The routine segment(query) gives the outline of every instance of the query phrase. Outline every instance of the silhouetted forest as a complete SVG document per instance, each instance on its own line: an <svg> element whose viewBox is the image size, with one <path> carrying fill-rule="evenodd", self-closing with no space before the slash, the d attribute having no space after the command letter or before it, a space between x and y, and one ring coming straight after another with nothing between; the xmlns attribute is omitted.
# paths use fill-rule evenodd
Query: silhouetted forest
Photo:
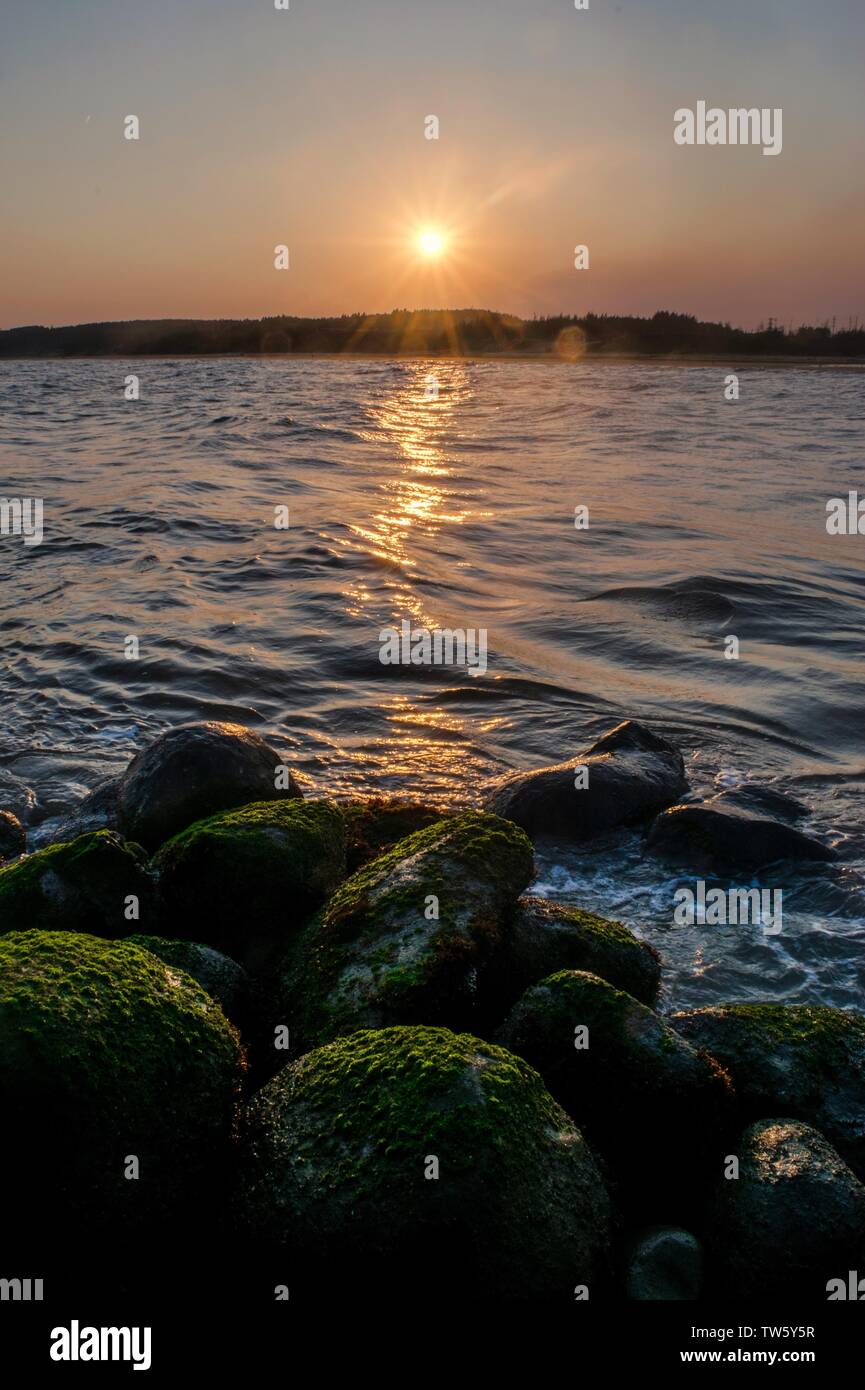
<svg viewBox="0 0 865 1390"><path fill-rule="evenodd" d="M0 357L319 353L412 354L558 353L569 358L587 354L816 356L838 358L865 358L865 330L856 324L838 331L830 324L785 329L770 321L752 332L725 324L701 321L690 315L661 311L648 318L608 315L536 317L530 320L487 310L402 310L376 315L356 314L325 318L278 316L252 320L144 320L59 327L30 326L0 331Z"/></svg>

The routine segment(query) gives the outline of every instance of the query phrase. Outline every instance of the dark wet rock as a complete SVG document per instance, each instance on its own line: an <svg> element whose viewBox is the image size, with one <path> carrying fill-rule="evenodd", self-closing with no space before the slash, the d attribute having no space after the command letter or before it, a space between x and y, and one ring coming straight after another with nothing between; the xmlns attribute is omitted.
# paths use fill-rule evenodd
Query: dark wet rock
<svg viewBox="0 0 865 1390"><path fill-rule="evenodd" d="M591 972L650 1006L656 1001L660 982L660 957L654 947L638 939L625 925L572 906L528 895L519 900L517 908L503 931L501 943L480 974L479 991L486 1015L499 1021L527 988L559 970L572 969Z"/></svg>
<svg viewBox="0 0 865 1390"><path fill-rule="evenodd" d="M21 1220L39 1250L38 1233L49 1236L54 1255L68 1235L91 1242L99 1234L149 1237L160 1224L173 1241L198 1215L212 1225L220 1205L214 1202L214 1184L225 1169L242 1070L238 1037L218 1006L192 979L138 947L69 932L26 931L0 937L0 1098L6 1138L0 1149L0 1175L10 1200L4 1218L4 1244L12 1221ZM139 1179L126 1177L130 1155L138 1159Z"/></svg>
<svg viewBox="0 0 865 1390"><path fill-rule="evenodd" d="M731 1298L826 1300L828 1282L862 1266L865 1249L865 1189L820 1131L795 1119L762 1119L745 1132L732 1150L739 1161L739 1177L720 1179L708 1237L710 1267L718 1292Z"/></svg>
<svg viewBox="0 0 865 1390"><path fill-rule="evenodd" d="M278 769L284 765L279 755L257 734L240 725L210 721L171 728L136 756L120 780L118 799L120 827L126 835L152 850L196 821L216 813L250 803L302 796L300 789L292 774L288 774L288 787L277 790Z"/></svg>
<svg viewBox="0 0 865 1390"><path fill-rule="evenodd" d="M26 834L24 828L16 815L8 810L1 810L0 815L0 864L14 859L24 853L26 845Z"/></svg>
<svg viewBox="0 0 865 1390"><path fill-rule="evenodd" d="M406 1023L429 1023L464 1028L475 1019L478 971L500 945L504 923L533 874L533 853L526 835L514 825L483 813L466 812L420 830L359 870L343 884L299 938L285 970L284 980L291 1013L305 1047L316 1046L355 1029Z"/></svg>
<svg viewBox="0 0 865 1390"><path fill-rule="evenodd" d="M710 798L708 804L720 809L740 809L765 818L793 822L808 815L808 807L789 795L774 788L745 783L737 787L726 789L714 797Z"/></svg>
<svg viewBox="0 0 865 1390"><path fill-rule="evenodd" d="M702 1286L703 1252L700 1242L693 1234L681 1228L670 1226L657 1226L639 1233L630 1242L627 1254L625 1289L627 1297L636 1301L692 1301L699 1298Z"/></svg>
<svg viewBox="0 0 865 1390"><path fill-rule="evenodd" d="M398 798L378 798L341 803L339 808L345 819L347 840L347 872L350 874L391 848L395 843L411 834L445 818L451 812L423 803L413 802Z"/></svg>
<svg viewBox="0 0 865 1390"><path fill-rule="evenodd" d="M756 1119L774 1111L812 1124L822 1131L861 1177L865 1180L865 1016L859 1013L826 1007L767 1004L726 1004L673 1014L668 1021L681 1037L712 1054L733 1079L744 1120Z"/></svg>
<svg viewBox="0 0 865 1390"><path fill-rule="evenodd" d="M531 836L546 834L583 842L615 827L644 819L679 798L686 788L682 755L675 746L634 721L625 721L593 744L587 751L564 763L534 771L509 774L490 785L484 800L485 809L521 825ZM588 768L588 785L578 788L574 784L578 768Z"/></svg>
<svg viewBox="0 0 865 1390"><path fill-rule="evenodd" d="M608 1163L611 1175L619 1182L622 1202L632 1206L636 1198L641 1214L682 1218L703 1177L709 1173L724 1126L732 1112L732 1089L728 1077L711 1057L689 1045L650 1009L595 975L579 971L561 971L529 989L495 1035L494 1041L524 1058L539 1071L549 1089Z"/></svg>
<svg viewBox="0 0 865 1390"><path fill-rule="evenodd" d="M83 834L101 829L120 830L120 822L118 800L120 781L119 777L108 777L99 782L68 815L64 817L54 829L47 841L48 844L61 843L77 838Z"/></svg>
<svg viewBox="0 0 865 1390"><path fill-rule="evenodd" d="M834 851L788 824L766 819L732 807L725 808L716 802L677 805L661 813L652 824L647 841L648 850L668 862L700 872L724 872L740 869L753 869L782 860L830 861L836 858Z"/></svg>
<svg viewBox="0 0 865 1390"><path fill-rule="evenodd" d="M282 1247L289 1274L292 1260L305 1289L339 1274L366 1291L403 1293L407 1286L440 1289L444 1278L448 1294L484 1298L556 1297L572 1303L577 1284L596 1291L609 1238L610 1204L598 1168L581 1134L545 1090L538 1075L521 1060L479 1039L440 1028L394 1028L356 1033L310 1053L285 1068L252 1099L244 1114L237 1214L241 1234L257 1243Z"/></svg>
<svg viewBox="0 0 865 1390"><path fill-rule="evenodd" d="M257 803L221 813L193 824L162 846L152 863L159 876L162 921L173 936L209 944L244 962L260 942L284 949L290 937L335 888L345 872L345 824L339 811L331 802L295 799Z"/></svg>
<svg viewBox="0 0 865 1390"><path fill-rule="evenodd" d="M12 773L9 769L0 767L0 802L25 825L31 825L37 806L36 794L23 778Z"/></svg>
<svg viewBox="0 0 865 1390"><path fill-rule="evenodd" d="M124 944L139 947L158 957L163 963L188 975L218 1003L227 1018L243 1033L249 1009L251 982L245 970L237 962L210 947L195 942L140 935L125 938Z"/></svg>
<svg viewBox="0 0 865 1390"><path fill-rule="evenodd" d="M153 918L154 887L144 851L137 845L128 843L114 832L104 830L84 835L69 843L53 845L0 868L0 933L33 928L82 932L108 937L125 937Z"/></svg>

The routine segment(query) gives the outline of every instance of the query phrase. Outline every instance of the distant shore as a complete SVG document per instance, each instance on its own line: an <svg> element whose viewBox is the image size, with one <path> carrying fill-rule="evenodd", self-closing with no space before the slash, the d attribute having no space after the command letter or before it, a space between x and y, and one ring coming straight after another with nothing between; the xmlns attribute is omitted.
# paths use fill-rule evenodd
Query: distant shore
<svg viewBox="0 0 865 1390"><path fill-rule="evenodd" d="M661 310L649 317L598 314L560 315L528 319L485 309L423 310L401 309L385 314L350 314L315 319L286 315L253 319L170 319L134 320L58 326L30 325L0 331L0 359L166 357L322 357L541 360L718 364L744 362L775 365L791 361L808 366L865 364L865 331L851 318L849 327L838 331L830 324L780 328L771 320L753 330L699 320L692 315Z"/></svg>

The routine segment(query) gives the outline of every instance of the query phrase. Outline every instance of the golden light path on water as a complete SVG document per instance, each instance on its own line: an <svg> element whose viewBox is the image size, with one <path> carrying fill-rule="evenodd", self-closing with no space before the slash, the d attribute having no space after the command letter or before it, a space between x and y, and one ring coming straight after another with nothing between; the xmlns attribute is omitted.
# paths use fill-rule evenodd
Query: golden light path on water
<svg viewBox="0 0 865 1390"><path fill-rule="evenodd" d="M453 530L491 515L490 509L468 507L451 482L456 470L458 441L467 437L465 409L475 393L464 364L437 361L412 363L405 382L394 392L368 406L369 427L360 431L361 437L394 465L376 485L378 503L366 521L353 520L349 528L361 547L389 568L390 621L397 627L406 618L413 626L432 629L470 625L463 610L433 609L418 587L419 565L415 553L422 538L426 556L439 535L443 550L453 549ZM471 773L467 761L466 719L451 706L445 709L431 703L441 684L460 683L460 674L450 668L430 683L429 692L394 693L383 698L380 707L392 731L390 738L377 740L373 755L383 772L408 779L422 765L428 782L431 773L449 799ZM356 583L345 593L349 612L369 622L371 593ZM493 730L501 720L481 718L483 730ZM364 755L368 766L370 749Z"/></svg>

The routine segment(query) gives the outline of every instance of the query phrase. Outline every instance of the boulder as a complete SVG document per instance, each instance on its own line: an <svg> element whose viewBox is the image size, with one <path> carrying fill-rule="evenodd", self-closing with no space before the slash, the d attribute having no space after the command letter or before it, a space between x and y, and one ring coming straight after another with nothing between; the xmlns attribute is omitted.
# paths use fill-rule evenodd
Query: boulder
<svg viewBox="0 0 865 1390"><path fill-rule="evenodd" d="M780 860L832 861L836 858L834 851L790 825L715 802L677 805L661 813L651 825L647 842L648 850L669 863L685 866L693 871L723 873L740 869L755 869Z"/></svg>
<svg viewBox="0 0 865 1390"><path fill-rule="evenodd" d="M658 1226L639 1233L630 1240L626 1258L625 1292L628 1298L637 1301L695 1301L700 1296L703 1272L703 1249L698 1239L691 1233L681 1228L670 1226Z"/></svg>
<svg viewBox="0 0 865 1390"><path fill-rule="evenodd" d="M189 976L216 1001L228 1019L242 1033L246 1024L250 1001L251 982L245 970L235 961L210 947L195 942L140 935L125 938L124 944L147 950L167 965Z"/></svg>
<svg viewBox="0 0 865 1390"><path fill-rule="evenodd" d="M719 1005L672 1014L669 1025L693 1046L710 1052L733 1078L743 1121L760 1118L773 1111L810 1123L822 1131L864 1181L865 1177L865 1015L851 1011L817 1006L745 1003Z"/></svg>
<svg viewBox="0 0 865 1390"><path fill-rule="evenodd" d="M256 802L297 797L303 795L294 777L288 773L288 786L277 790L277 769L283 766L282 759L257 733L237 724L206 721L169 729L135 757L120 780L117 795L119 823L123 833L152 850L193 823L221 811Z"/></svg>
<svg viewBox="0 0 865 1390"><path fill-rule="evenodd" d="M122 1231L124 1240L153 1237L158 1230L175 1241L198 1218L214 1220L213 1190L227 1158L243 1064L237 1035L213 1000L192 979L138 947L70 932L33 931L0 937L0 1094L5 1136L0 1155L4 1190L14 1196L4 1219L4 1241L17 1220L34 1243L29 1248L55 1257L65 1239L92 1240ZM131 1160L137 1159L138 1180L129 1177Z"/></svg>
<svg viewBox="0 0 865 1390"><path fill-rule="evenodd" d="M529 989L495 1035L495 1042L522 1057L538 1070L551 1093L571 1116L608 1165L624 1204L655 1220L683 1219L718 1157L722 1131L732 1112L732 1086L713 1058L686 1044L663 1020L637 1000L587 971L561 971Z"/></svg>
<svg viewBox="0 0 865 1390"><path fill-rule="evenodd" d="M317 1046L356 1029L419 1022L466 1028L475 1017L479 970L498 947L506 918L533 874L533 856L530 842L516 826L480 812L466 812L416 832L348 878L299 938L283 972L290 1012L303 1047Z"/></svg>
<svg viewBox="0 0 865 1390"><path fill-rule="evenodd" d="M587 970L650 1006L656 1001L660 982L660 957L654 947L638 939L626 926L570 905L528 895L522 897L503 931L501 944L486 964L479 978L479 993L486 1015L500 1022L505 1013L530 986L562 969Z"/></svg>
<svg viewBox="0 0 865 1390"><path fill-rule="evenodd" d="M86 833L101 829L120 830L120 818L118 802L120 777L108 777L100 781L54 828L45 842L49 844L66 842Z"/></svg>
<svg viewBox="0 0 865 1390"><path fill-rule="evenodd" d="M337 885L345 871L345 825L339 811L331 802L296 799L260 802L217 814L192 825L163 845L152 862L159 876L162 921L175 937L209 944L237 959L246 962L257 949L284 948L291 933L297 930Z"/></svg>
<svg viewBox="0 0 865 1390"><path fill-rule="evenodd" d="M125 937L153 916L153 882L148 872L146 856L140 846L126 842L114 832L105 830L86 834L69 843L53 845L0 868L0 933L34 928L80 932L107 937ZM130 897L138 898L138 920L127 918Z"/></svg>
<svg viewBox="0 0 865 1390"><path fill-rule="evenodd" d="M26 834L23 826L17 816L9 810L1 810L0 815L0 865L7 861L13 860L25 852L26 842Z"/></svg>
<svg viewBox="0 0 865 1390"><path fill-rule="evenodd" d="M823 1135L810 1126L793 1119L763 1119L746 1130L732 1150L739 1159L739 1178L719 1178L707 1242L716 1292L731 1298L798 1300L804 1305L826 1299L829 1282L840 1277L847 1281L848 1271L861 1268L865 1246L865 1189Z"/></svg>
<svg viewBox="0 0 865 1390"><path fill-rule="evenodd" d="M531 772L516 772L499 779L488 788L483 804L488 811L516 822L532 836L543 834L583 842L608 830L644 819L680 798L686 787L682 754L673 744L634 721L629 720L617 726L584 752L565 762ZM576 787L575 778L578 768L588 769L588 784Z"/></svg>
<svg viewBox="0 0 865 1390"><path fill-rule="evenodd" d="M376 797L364 800L358 800L340 804L339 808L345 819L347 843L347 873L352 873L409 835L445 818L450 812L424 803L412 802L404 799Z"/></svg>
<svg viewBox="0 0 865 1390"><path fill-rule="evenodd" d="M282 1070L253 1099L243 1114L237 1214L240 1233L257 1244L281 1247L287 1276L295 1272L308 1292L319 1278L332 1284L333 1271L367 1293L401 1293L407 1288L446 1291L448 1298L559 1298L572 1303L578 1284L593 1292L603 1275L611 1208L598 1168L581 1135L524 1062L479 1039L440 1028L396 1027L356 1033L312 1052Z"/></svg>

